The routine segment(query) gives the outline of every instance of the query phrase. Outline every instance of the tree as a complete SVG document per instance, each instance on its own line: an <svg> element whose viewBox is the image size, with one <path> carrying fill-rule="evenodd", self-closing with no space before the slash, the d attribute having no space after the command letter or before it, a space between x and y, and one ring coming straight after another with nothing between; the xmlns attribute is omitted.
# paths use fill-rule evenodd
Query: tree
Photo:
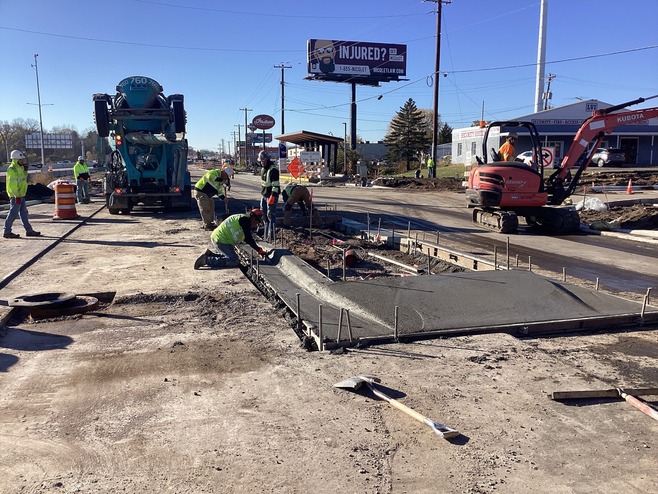
<svg viewBox="0 0 658 494"><path fill-rule="evenodd" d="M452 142L452 134L453 128L446 123L444 123L439 130L438 140L438 144L446 144Z"/></svg>
<svg viewBox="0 0 658 494"><path fill-rule="evenodd" d="M413 99L409 98L396 114L391 122L388 132L384 140L389 149L389 155L395 160L404 160L408 172L411 168L411 161L418 160L419 155L431 145L431 136L428 136L427 130L424 124L425 119L422 111L418 109Z"/></svg>

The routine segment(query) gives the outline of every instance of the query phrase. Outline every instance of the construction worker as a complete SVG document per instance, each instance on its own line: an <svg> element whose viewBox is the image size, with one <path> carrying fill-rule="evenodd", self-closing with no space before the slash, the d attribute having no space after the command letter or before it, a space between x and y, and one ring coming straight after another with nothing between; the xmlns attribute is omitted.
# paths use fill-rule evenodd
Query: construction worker
<svg viewBox="0 0 658 494"><path fill-rule="evenodd" d="M285 226L290 226L292 217L292 210L295 204L298 204L305 217L307 208L312 211L314 224L319 224L320 220L319 214L312 204L312 196L307 187L299 184L291 183L286 186L282 192L282 197L284 204L284 220L283 222Z"/></svg>
<svg viewBox="0 0 658 494"><path fill-rule="evenodd" d="M506 141L501 146L498 153L500 161L512 161L516 158L514 145L519 136L514 132L510 132L507 137Z"/></svg>
<svg viewBox="0 0 658 494"><path fill-rule="evenodd" d="M197 202L203 223L203 228L207 230L212 230L216 228L215 217L215 205L213 197L216 195L224 202L226 213L228 213L228 198L224 190L230 190L230 179L227 173L219 169L215 168L206 172L197 182L193 191L193 195Z"/></svg>
<svg viewBox="0 0 658 494"><path fill-rule="evenodd" d="M90 178L89 169L85 163L85 160L83 156L79 156L73 168L74 178L76 181L76 190L77 202L81 204L86 204L90 203L89 190L89 180Z"/></svg>
<svg viewBox="0 0 658 494"><path fill-rule="evenodd" d="M4 230L3 237L9 239L19 238L21 236L12 232L12 226L16 217L20 217L22 223L28 237L39 237L41 233L33 229L29 222L28 213L25 198L27 193L28 181L28 164L27 157L19 150L13 150L11 153L11 162L6 172L6 191L10 201L10 208L4 223Z"/></svg>
<svg viewBox="0 0 658 494"><path fill-rule="evenodd" d="M252 234L263 222L264 214L261 209L254 209L246 213L230 215L212 232L210 239L210 247L195 262L194 267L195 271L204 266L215 267L236 267L240 265L240 261L235 249L236 245L244 242L257 252L261 256L265 256L269 253L257 245Z"/></svg>
<svg viewBox="0 0 658 494"><path fill-rule="evenodd" d="M435 173L435 163L431 155L430 155L427 160L428 176L428 178L436 178Z"/></svg>
<svg viewBox="0 0 658 494"><path fill-rule="evenodd" d="M266 211L264 239L270 242L274 241L275 234L276 211L278 199L280 192L279 171L277 167L274 167L269 155L265 150L261 150L258 156L258 160L261 166L261 196L260 207L262 211Z"/></svg>

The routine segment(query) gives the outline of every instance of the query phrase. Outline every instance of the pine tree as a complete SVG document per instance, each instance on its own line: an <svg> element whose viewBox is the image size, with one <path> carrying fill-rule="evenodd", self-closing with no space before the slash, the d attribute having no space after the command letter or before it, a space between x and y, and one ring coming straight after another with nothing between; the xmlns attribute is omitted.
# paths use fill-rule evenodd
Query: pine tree
<svg viewBox="0 0 658 494"><path fill-rule="evenodd" d="M389 154L393 160L405 160L407 172L411 169L411 161L418 160L418 156L431 145L431 139L428 138L427 131L425 127L423 113L417 107L413 99L409 98L396 114L391 122L388 132L384 140L389 150Z"/></svg>
<svg viewBox="0 0 658 494"><path fill-rule="evenodd" d="M446 144L452 142L452 134L453 128L446 123L444 123L439 130L438 140L438 144Z"/></svg>

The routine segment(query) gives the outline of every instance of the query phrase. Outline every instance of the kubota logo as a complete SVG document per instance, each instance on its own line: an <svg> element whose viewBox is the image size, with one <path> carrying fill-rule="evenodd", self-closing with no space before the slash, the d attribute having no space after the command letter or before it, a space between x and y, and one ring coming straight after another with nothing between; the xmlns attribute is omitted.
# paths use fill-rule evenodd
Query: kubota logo
<svg viewBox="0 0 658 494"><path fill-rule="evenodd" d="M617 123L623 123L637 120L641 120L645 119L643 113L637 113L639 114L634 114L624 115L617 118Z"/></svg>
<svg viewBox="0 0 658 494"><path fill-rule="evenodd" d="M252 123L257 129L266 130L271 128L275 125L275 121L273 117L269 115L262 114L256 116L252 119Z"/></svg>
<svg viewBox="0 0 658 494"><path fill-rule="evenodd" d="M506 184L516 185L520 185L524 186L528 183L524 180L506 180Z"/></svg>

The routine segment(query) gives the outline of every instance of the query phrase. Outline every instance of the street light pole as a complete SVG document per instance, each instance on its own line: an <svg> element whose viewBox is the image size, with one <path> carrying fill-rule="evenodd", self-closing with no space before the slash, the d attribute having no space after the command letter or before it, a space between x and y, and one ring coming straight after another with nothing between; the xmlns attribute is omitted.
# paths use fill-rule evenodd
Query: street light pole
<svg viewBox="0 0 658 494"><path fill-rule="evenodd" d="M38 54L34 54L34 65L31 66L35 68L38 99L39 114L40 128L40 138L41 160L42 166L45 166L45 156L44 143L43 128L41 104L40 93L38 70L37 60Z"/></svg>

